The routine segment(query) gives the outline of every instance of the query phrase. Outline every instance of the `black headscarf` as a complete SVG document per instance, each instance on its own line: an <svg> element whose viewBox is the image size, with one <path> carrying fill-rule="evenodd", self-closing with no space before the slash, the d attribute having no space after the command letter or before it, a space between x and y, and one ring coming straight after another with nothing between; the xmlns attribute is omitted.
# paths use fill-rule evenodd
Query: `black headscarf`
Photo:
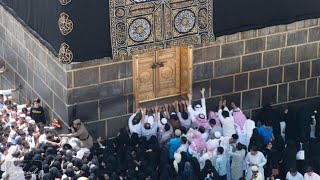
<svg viewBox="0 0 320 180"><path fill-rule="evenodd" d="M90 175L89 171L89 167L85 164L84 163L81 169L82 175L83 176L88 177Z"/></svg>
<svg viewBox="0 0 320 180"><path fill-rule="evenodd" d="M258 149L258 151L262 151L264 149L263 138L259 133L257 128L254 128L253 131L253 133L251 137L248 149L249 152L252 146L256 146Z"/></svg>
<svg viewBox="0 0 320 180"><path fill-rule="evenodd" d="M185 164L188 160L186 152L182 152L180 153L181 155L181 160L179 164L178 163L179 171L180 172L184 171Z"/></svg>
<svg viewBox="0 0 320 180"><path fill-rule="evenodd" d="M210 160L206 160L204 168L201 170L201 179L203 179L207 176L208 172L212 172L214 177L218 177L218 174L216 170L212 165L212 162Z"/></svg>
<svg viewBox="0 0 320 180"><path fill-rule="evenodd" d="M55 155L56 154L54 149L52 147L48 147L45 152L46 157L47 156L51 155Z"/></svg>
<svg viewBox="0 0 320 180"><path fill-rule="evenodd" d="M73 169L71 168L67 168L65 172L65 176L66 175L69 177L73 178L75 175L75 173Z"/></svg>
<svg viewBox="0 0 320 180"><path fill-rule="evenodd" d="M261 124L265 124L267 121L271 121L272 123L273 133L275 134L279 134L281 133L280 122L282 118L279 111L273 109L270 103L266 103L263 107L262 111L259 116L259 120L261 121Z"/></svg>
<svg viewBox="0 0 320 180"><path fill-rule="evenodd" d="M283 158L284 172L289 172L287 171L291 168L297 168L296 159L296 155L298 151L295 142L291 140L288 140L286 148L284 149Z"/></svg>
<svg viewBox="0 0 320 180"><path fill-rule="evenodd" d="M43 180L54 180L55 179L50 173L46 173L43 177Z"/></svg>
<svg viewBox="0 0 320 180"><path fill-rule="evenodd" d="M200 178L200 165L198 159L196 157L192 157L191 160L191 164L193 168L194 172L195 175Z"/></svg>
<svg viewBox="0 0 320 180"><path fill-rule="evenodd" d="M52 167L54 167L58 169L59 170L61 170L61 163L58 161L54 161L51 166Z"/></svg>
<svg viewBox="0 0 320 180"><path fill-rule="evenodd" d="M138 145L139 141L139 137L137 133L132 133L130 143L131 146L136 147L134 146Z"/></svg>
<svg viewBox="0 0 320 180"><path fill-rule="evenodd" d="M118 147L128 145L130 141L129 133L128 132L125 128L121 128L119 134L116 138L116 146Z"/></svg>
<svg viewBox="0 0 320 180"><path fill-rule="evenodd" d="M74 164L73 165L80 169L82 168L83 163L81 159L78 158L74 158L70 161Z"/></svg>
<svg viewBox="0 0 320 180"><path fill-rule="evenodd" d="M51 167L49 171L51 175L55 178L61 178L62 175L61 174L57 168L56 167L52 167L52 169Z"/></svg>

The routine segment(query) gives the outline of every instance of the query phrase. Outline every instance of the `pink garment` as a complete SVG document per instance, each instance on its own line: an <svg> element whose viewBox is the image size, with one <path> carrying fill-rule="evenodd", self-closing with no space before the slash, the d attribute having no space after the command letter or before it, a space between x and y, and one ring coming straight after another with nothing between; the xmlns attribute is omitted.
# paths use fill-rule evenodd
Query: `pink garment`
<svg viewBox="0 0 320 180"><path fill-rule="evenodd" d="M206 147L206 143L205 140L201 137L201 133L199 131L195 130L193 131L194 137L192 143L190 144L190 148L194 151L200 154L202 154L204 151Z"/></svg>
<svg viewBox="0 0 320 180"><path fill-rule="evenodd" d="M233 112L234 122L240 126L241 130L243 130L244 125L247 119L246 116L241 112L243 111L237 110L236 110Z"/></svg>
<svg viewBox="0 0 320 180"><path fill-rule="evenodd" d="M216 123L217 126L221 127L221 124L218 114L212 111L210 111L208 115L208 119L210 120L211 119L215 119Z"/></svg>
<svg viewBox="0 0 320 180"><path fill-rule="evenodd" d="M206 149L207 147L207 152L209 156L210 160L211 159L213 158L214 148L212 144L207 144Z"/></svg>
<svg viewBox="0 0 320 180"><path fill-rule="evenodd" d="M198 129L201 125L202 126L207 130L211 128L210 127L209 122L205 119L206 118L202 119L198 116L195 123L198 127Z"/></svg>

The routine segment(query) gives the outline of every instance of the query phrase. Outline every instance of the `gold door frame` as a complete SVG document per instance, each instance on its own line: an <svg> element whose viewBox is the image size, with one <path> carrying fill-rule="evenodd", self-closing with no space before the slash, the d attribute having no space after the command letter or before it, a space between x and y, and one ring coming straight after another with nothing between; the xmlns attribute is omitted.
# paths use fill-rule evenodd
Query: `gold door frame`
<svg viewBox="0 0 320 180"><path fill-rule="evenodd" d="M133 90L134 98L135 98L134 102L136 108L139 107L140 103L152 101L170 97L172 97L180 95L184 98L188 97L187 96L187 93L192 91L192 72L193 54L193 50L192 46L188 46L186 47L179 47L180 49L180 93L176 94L172 94L165 97L156 97L141 101L139 98L139 78L138 74L139 70L139 55L135 55L134 54L132 64L133 62ZM154 83L154 90L157 91L157 83ZM155 72L154 76L155 82L156 80L157 76ZM154 53L157 54L157 52Z"/></svg>

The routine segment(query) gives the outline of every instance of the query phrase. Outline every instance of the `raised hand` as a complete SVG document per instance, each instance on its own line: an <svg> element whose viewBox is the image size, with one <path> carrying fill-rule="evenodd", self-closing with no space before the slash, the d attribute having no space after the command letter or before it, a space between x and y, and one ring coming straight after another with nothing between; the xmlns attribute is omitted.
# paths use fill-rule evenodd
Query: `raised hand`
<svg viewBox="0 0 320 180"><path fill-rule="evenodd" d="M202 88L200 91L203 96L205 92L205 88Z"/></svg>
<svg viewBox="0 0 320 180"><path fill-rule="evenodd" d="M193 99L192 98L192 94L190 93L187 94L189 100Z"/></svg>

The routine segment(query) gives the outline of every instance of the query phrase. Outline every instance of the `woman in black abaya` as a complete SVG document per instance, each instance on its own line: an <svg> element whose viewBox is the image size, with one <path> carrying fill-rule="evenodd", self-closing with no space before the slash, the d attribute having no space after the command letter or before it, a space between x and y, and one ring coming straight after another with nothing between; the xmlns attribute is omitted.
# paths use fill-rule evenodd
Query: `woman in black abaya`
<svg viewBox="0 0 320 180"><path fill-rule="evenodd" d="M200 165L198 159L196 157L192 157L191 160L191 164L193 168L194 172L194 175L199 178L200 178L200 174L201 176L200 171Z"/></svg>
<svg viewBox="0 0 320 180"><path fill-rule="evenodd" d="M212 162L210 160L206 160L205 165L203 169L201 171L200 179L204 179L206 178L208 174L213 175L213 179L215 179L219 177L219 176L216 170L212 165Z"/></svg>
<svg viewBox="0 0 320 180"><path fill-rule="evenodd" d="M283 152L282 163L283 169L282 173L283 171L284 174L288 172L290 168L297 168L296 157L296 155L298 151L296 145L296 143L292 140L288 140L287 145Z"/></svg>
<svg viewBox="0 0 320 180"><path fill-rule="evenodd" d="M258 149L258 151L262 152L264 148L263 142L263 138L259 133L257 128L254 128L253 131L253 133L251 137L248 149L249 152L252 146L256 146Z"/></svg>

